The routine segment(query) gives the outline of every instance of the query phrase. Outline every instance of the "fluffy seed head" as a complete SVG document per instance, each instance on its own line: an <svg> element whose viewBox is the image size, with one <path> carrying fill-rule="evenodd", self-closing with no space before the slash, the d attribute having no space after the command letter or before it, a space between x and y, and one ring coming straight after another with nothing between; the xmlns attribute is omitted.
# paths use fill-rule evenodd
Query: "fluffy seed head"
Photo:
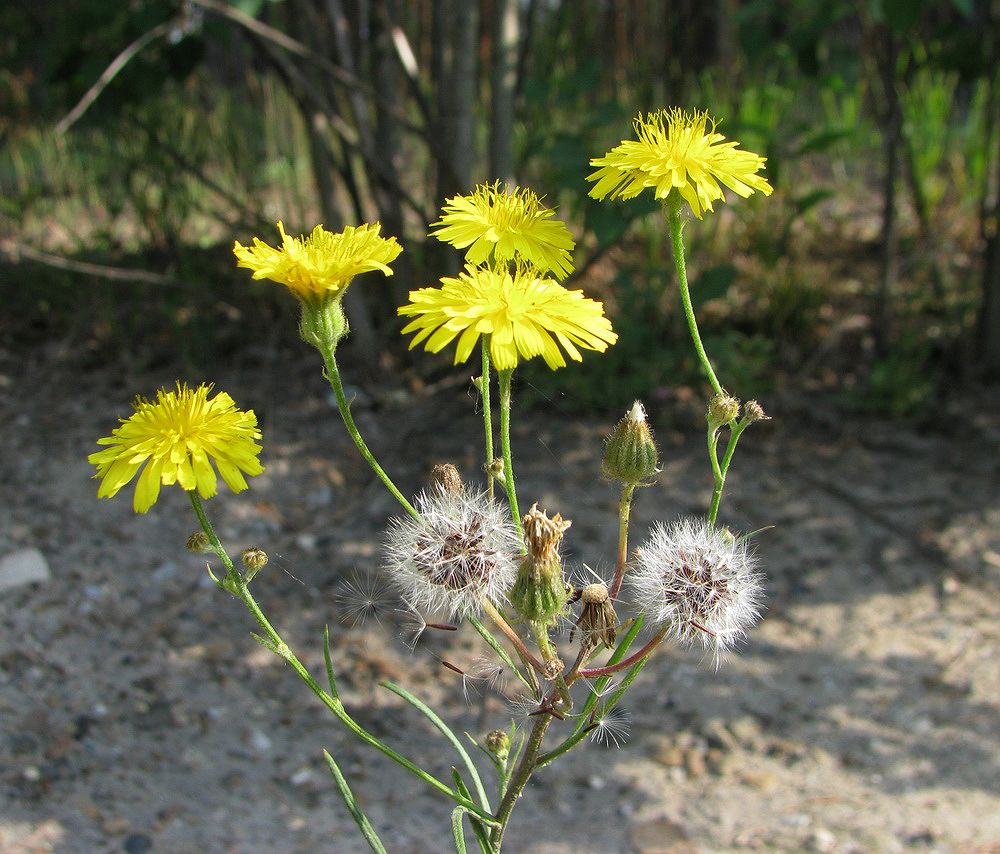
<svg viewBox="0 0 1000 854"><path fill-rule="evenodd" d="M420 516L419 521L409 517L394 519L388 532L384 551L387 573L407 605L422 611L444 611L453 616L463 616L478 612L484 599L503 601L516 576L515 559L519 552L518 535L507 513L483 493L472 493L465 489L452 493L437 487L417 497L416 506Z"/></svg>
<svg viewBox="0 0 1000 854"><path fill-rule="evenodd" d="M717 664L722 653L730 649L759 618L763 596L761 575L756 571L756 561L748 550L745 539L735 538L699 519L681 519L669 526L655 525L646 543L638 548L635 567L626 577L626 583L637 606L650 622L658 626L666 625L676 641L689 645L699 641L714 655Z"/></svg>

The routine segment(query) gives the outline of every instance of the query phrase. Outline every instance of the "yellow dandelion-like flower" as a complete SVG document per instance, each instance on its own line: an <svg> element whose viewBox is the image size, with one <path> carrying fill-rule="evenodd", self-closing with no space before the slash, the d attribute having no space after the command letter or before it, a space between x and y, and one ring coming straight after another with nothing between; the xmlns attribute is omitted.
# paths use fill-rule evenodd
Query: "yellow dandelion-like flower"
<svg viewBox="0 0 1000 854"><path fill-rule="evenodd" d="M186 384L178 383L175 391L159 390L155 402L139 397L134 402L135 412L108 436L97 440L97 444L111 446L88 456L88 461L97 467L96 477L101 479L98 498L113 497L142 470L135 489L133 505L136 512L145 513L157 500L161 485L178 484L187 491L197 490L200 496L207 499L217 492L217 479L212 461L227 485L236 493L248 488L242 473L253 476L264 471L257 457L262 449L255 441L261 437L254 411L240 411L230 396L222 391L209 400L212 384L202 384L192 391Z"/></svg>
<svg viewBox="0 0 1000 854"><path fill-rule="evenodd" d="M552 370L566 365L562 350L577 362L582 360L579 348L602 352L618 338L604 312L602 303L586 297L580 290L570 291L551 279L541 278L535 269L519 267L513 272L468 266L457 278L443 278L441 287L423 288L409 292L410 302L398 309L398 315L414 317L401 333L416 332L410 348L426 340L426 350L437 353L457 337L455 364L467 360L481 335L488 335L490 355L497 370L512 370L519 361L541 355Z"/></svg>
<svg viewBox="0 0 1000 854"><path fill-rule="evenodd" d="M440 221L431 224L431 235L460 249L468 248L466 259L470 264L481 265L492 255L501 263L518 257L543 272L550 271L557 278L562 279L573 270L571 251L576 245L563 221L552 219L554 211L542 206L537 195L531 189L515 188L509 192L498 181L491 185L478 185L470 196L459 195L446 201Z"/></svg>
<svg viewBox="0 0 1000 854"><path fill-rule="evenodd" d="M394 274L388 265L401 253L402 248L394 237L384 238L380 236L380 223L346 228L341 233L331 233L318 224L308 237L294 237L287 235L280 220L277 225L282 238L282 248L274 248L255 237L251 248L236 242L233 250L238 260L238 266L254 270L253 279L269 279L285 285L299 298L308 303L319 304L340 296L356 275L379 269L387 276Z"/></svg>
<svg viewBox="0 0 1000 854"><path fill-rule="evenodd" d="M596 182L589 195L595 198L633 198L647 188L653 188L656 199L663 199L675 188L690 205L696 217L701 218L704 210L713 211L713 202L725 199L720 183L746 199L756 189L769 196L774 190L763 176L756 174L765 164L766 158L738 148L738 141L725 142L725 137L716 131L717 122L705 112L688 113L676 108L638 116L633 122L638 140L626 140L603 156L591 160L591 166L600 167L587 178Z"/></svg>

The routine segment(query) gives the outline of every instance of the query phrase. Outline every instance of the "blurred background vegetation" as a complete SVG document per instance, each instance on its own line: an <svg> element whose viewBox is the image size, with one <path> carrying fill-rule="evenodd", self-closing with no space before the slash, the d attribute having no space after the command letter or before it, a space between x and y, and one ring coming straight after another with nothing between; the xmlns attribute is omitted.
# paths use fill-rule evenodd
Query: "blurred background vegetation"
<svg viewBox="0 0 1000 854"><path fill-rule="evenodd" d="M557 387L579 408L621 409L637 394L666 396L700 382L682 325L662 217L649 199L601 205L586 197L588 160L630 135L634 113L671 105L706 109L723 120L722 132L765 156L775 195L726 206L687 230L694 297L720 375L741 398L786 389L829 390L851 406L897 417L927 412L949 389L1000 377L1000 248L997 231L1000 166L1000 2L993 0L869 0L798 3L788 0L293 0L66 0L54 5L15 0L0 7L0 341L11 351L58 339L81 367L119 364L139 373L182 358L188 370L206 377L219 358L239 358L249 340L295 346L294 301L235 268L231 243L257 235L274 243L278 218L296 233L377 219L407 247L391 280L373 278L348 292L353 332L347 354L365 374L425 383L452 370L445 356L409 361L394 310L407 292L457 268L455 252L425 237L444 197L497 177L533 187L558 209L577 237L577 272L570 284L606 300L622 339L587 371L532 377L542 394Z"/></svg>

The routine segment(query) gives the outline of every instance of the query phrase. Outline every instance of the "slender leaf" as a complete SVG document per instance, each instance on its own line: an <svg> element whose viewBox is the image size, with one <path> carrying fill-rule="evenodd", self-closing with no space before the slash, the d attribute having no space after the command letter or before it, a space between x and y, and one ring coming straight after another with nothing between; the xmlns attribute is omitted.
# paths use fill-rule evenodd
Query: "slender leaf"
<svg viewBox="0 0 1000 854"><path fill-rule="evenodd" d="M324 627L324 653L328 682L331 694L334 698L339 699L339 695L334 674L330 649L330 640L329 629L328 625Z"/></svg>
<svg viewBox="0 0 1000 854"><path fill-rule="evenodd" d="M467 849L464 835L463 822L465 811L462 807L456 807L452 812L451 822L456 854L467 854Z"/></svg>
<svg viewBox="0 0 1000 854"><path fill-rule="evenodd" d="M515 663L513 659L504 647L482 622L475 617L471 617L470 622L480 635L517 677L529 690L533 691L534 687L530 681L526 678Z"/></svg>
<svg viewBox="0 0 1000 854"><path fill-rule="evenodd" d="M361 808L341 770L330 753L324 750L323 754L340 793L347 807L373 852L377 854L387 854L385 848L366 815ZM462 810L458 806L456 810Z"/></svg>
<svg viewBox="0 0 1000 854"><path fill-rule="evenodd" d="M433 725L449 740L460 756L470 774L482 807L488 812L492 811L486 792L477 768L459 739L436 713L420 700L403 688L391 682L387 681L381 684L395 694L408 702L428 718Z"/></svg>
<svg viewBox="0 0 1000 854"><path fill-rule="evenodd" d="M469 816L470 823L476 836L479 846L483 854L495 854L495 850L490 841L489 833L483 823L475 815L471 814ZM471 794L461 777L458 769L453 766L452 771L457 790L466 797L471 800Z"/></svg>

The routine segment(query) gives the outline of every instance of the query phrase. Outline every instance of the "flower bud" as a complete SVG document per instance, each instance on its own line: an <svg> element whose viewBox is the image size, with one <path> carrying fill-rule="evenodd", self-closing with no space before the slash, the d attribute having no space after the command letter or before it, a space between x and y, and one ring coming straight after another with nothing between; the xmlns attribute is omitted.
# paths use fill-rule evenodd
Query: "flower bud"
<svg viewBox="0 0 1000 854"><path fill-rule="evenodd" d="M747 424L762 420L769 420L769 416L767 416L759 403L755 400L749 400L744 406L744 419Z"/></svg>
<svg viewBox="0 0 1000 854"><path fill-rule="evenodd" d="M326 348L334 352L341 339L347 335L349 327L340 299L327 299L319 303L303 300L301 304L302 309L299 326L300 336L302 340L322 351Z"/></svg>
<svg viewBox="0 0 1000 854"><path fill-rule="evenodd" d="M559 555L559 547L565 532L571 525L570 520L563 520L560 513L549 519L544 511L539 510L536 503L523 518L524 535L528 553L522 560L516 581L510 595L510 601L519 614L527 620L533 622L549 623L563 610L568 594Z"/></svg>
<svg viewBox="0 0 1000 854"><path fill-rule="evenodd" d="M501 763L506 762L509 755L509 748L510 740L507 731L497 729L488 733L485 738L486 749Z"/></svg>
<svg viewBox="0 0 1000 854"><path fill-rule="evenodd" d="M603 463L604 473L610 478L632 486L652 477L659 471L659 462L657 449L647 421L643 405L637 400L630 411L613 429L606 441Z"/></svg>
<svg viewBox="0 0 1000 854"><path fill-rule="evenodd" d="M194 531L188 538L186 542L186 549L195 554L212 552L214 549L207 535L202 531Z"/></svg>
<svg viewBox="0 0 1000 854"><path fill-rule="evenodd" d="M263 568L268 564L268 556L265 551L257 547L251 547L244 550L241 554L241 560L247 571L244 580L249 581Z"/></svg>
<svg viewBox="0 0 1000 854"><path fill-rule="evenodd" d="M709 404L706 417L711 429L716 429L732 421L738 417L741 405L737 399L726 394L720 394L713 397Z"/></svg>
<svg viewBox="0 0 1000 854"><path fill-rule="evenodd" d="M461 492L463 488L461 477L456 467L452 464L448 463L434 465L431 474L431 478L433 485L448 494L454 495Z"/></svg>

